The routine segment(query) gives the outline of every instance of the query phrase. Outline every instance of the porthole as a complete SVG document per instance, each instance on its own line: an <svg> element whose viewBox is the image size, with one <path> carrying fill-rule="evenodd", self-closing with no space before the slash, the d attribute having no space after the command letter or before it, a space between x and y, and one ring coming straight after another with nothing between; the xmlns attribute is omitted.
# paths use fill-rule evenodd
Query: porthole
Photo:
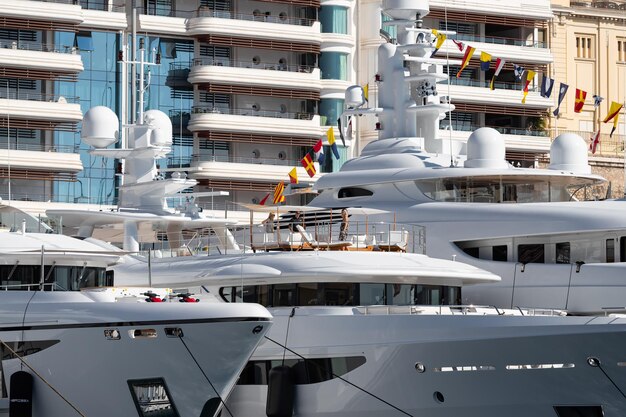
<svg viewBox="0 0 626 417"><path fill-rule="evenodd" d="M254 56L252 59L253 64L255 65L259 65L260 61L260 57L258 56Z"/></svg>
<svg viewBox="0 0 626 417"><path fill-rule="evenodd" d="M438 403L444 403L445 399L442 393L438 391L435 391L433 395L434 400Z"/></svg>

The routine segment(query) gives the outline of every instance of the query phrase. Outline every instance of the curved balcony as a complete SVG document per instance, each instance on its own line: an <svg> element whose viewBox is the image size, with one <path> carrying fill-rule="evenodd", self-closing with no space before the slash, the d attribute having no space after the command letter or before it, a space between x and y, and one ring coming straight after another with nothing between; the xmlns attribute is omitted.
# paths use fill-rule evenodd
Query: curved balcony
<svg viewBox="0 0 626 417"><path fill-rule="evenodd" d="M346 53L350 53L352 48L356 45L355 37L349 34L329 33L322 33L321 36L322 42L321 47L321 51L324 52L328 50Z"/></svg>
<svg viewBox="0 0 626 417"><path fill-rule="evenodd" d="M0 98L0 125L6 127L8 123L11 128L44 129L75 130L76 124L82 120L82 113L78 98L72 97L57 96L38 93L11 92L7 100L5 93L4 98Z"/></svg>
<svg viewBox="0 0 626 417"><path fill-rule="evenodd" d="M191 163L189 174L192 179L208 179L231 180L235 181L240 180L251 180L263 182L275 183L285 179L292 168L296 167L298 177L304 180L311 181L317 180L320 176L318 162L314 163L316 168L317 174L311 179L298 161L286 161L274 160L274 162L281 162L281 164L263 163L259 159L243 158L226 158L213 158L209 160L194 159ZM291 162L288 164L283 162Z"/></svg>
<svg viewBox="0 0 626 417"><path fill-rule="evenodd" d="M45 79L53 79L62 76L69 76L74 78L80 72L84 70L81 56L77 52L76 48L53 46L30 42L21 42L0 40L0 72L3 76L14 77L24 77L30 75L34 78Z"/></svg>
<svg viewBox="0 0 626 417"><path fill-rule="evenodd" d="M321 86L319 69L314 67L297 65L289 65L278 63L260 63L231 61L227 59L199 58L193 60L193 65L187 80L193 84L210 82L224 84L237 84L265 86L281 88L287 88L313 90L319 90Z"/></svg>
<svg viewBox="0 0 626 417"><path fill-rule="evenodd" d="M522 96L521 86L518 90L508 89L497 89L490 91L488 85L478 86L450 84L450 94L453 103L466 103L483 104L491 106L510 106L517 107L522 106L531 109L548 109L554 105L554 99L541 97L537 91L536 93L537 88L530 89L525 104L521 104ZM446 91L447 95L447 87L443 87Z"/></svg>
<svg viewBox="0 0 626 417"><path fill-rule="evenodd" d="M321 132L319 116L308 113L295 113L275 111L256 111L250 108L246 109L226 109L209 106L194 106L188 127L190 131L195 132L214 130L219 131L290 136L308 138L321 136Z"/></svg>
<svg viewBox="0 0 626 417"><path fill-rule="evenodd" d="M0 167L4 168L9 166L14 170L29 170L44 171L56 173L76 173L83 170L79 152L73 153L72 151L58 152L58 148L53 146L48 147L44 146L39 147L37 146L30 147L18 146L17 149L4 149L0 148ZM46 148L46 151L41 150L37 148Z"/></svg>
<svg viewBox="0 0 626 417"><path fill-rule="evenodd" d="M187 34L191 36L217 35L268 40L285 41L319 45L321 42L320 23L315 20L285 16L250 15L246 14L218 11L207 8L199 8L196 17L190 18L187 22Z"/></svg>
<svg viewBox="0 0 626 417"><path fill-rule="evenodd" d="M510 45L506 43L487 43L488 37L476 37L476 41L471 44L477 51L488 50L494 56L503 58L510 62L540 64L546 65L552 63L554 59L552 54L548 48L536 46L540 44L531 42L522 46L518 45ZM463 57L463 52L459 51L458 47L450 40L446 40L444 44L437 54L438 57L445 57L446 54L455 59ZM478 58L479 53L474 52L474 57ZM506 38L497 38L504 41Z"/></svg>
<svg viewBox="0 0 626 417"><path fill-rule="evenodd" d="M37 30L74 30L76 26L83 22L82 10L78 2L70 1L63 2L31 1L14 0L3 2L0 12L0 16L4 22L3 26L12 26Z"/></svg>

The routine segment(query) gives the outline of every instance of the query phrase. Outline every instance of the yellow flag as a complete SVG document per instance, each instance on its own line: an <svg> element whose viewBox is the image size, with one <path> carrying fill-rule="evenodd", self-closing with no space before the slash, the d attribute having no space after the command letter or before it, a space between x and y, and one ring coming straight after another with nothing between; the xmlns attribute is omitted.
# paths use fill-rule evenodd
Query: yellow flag
<svg viewBox="0 0 626 417"><path fill-rule="evenodd" d="M288 174L290 181L291 184L298 184L297 170L296 170L295 166Z"/></svg>
<svg viewBox="0 0 626 417"><path fill-rule="evenodd" d="M369 84L368 83L363 86L363 91L365 100L366 102L370 101L368 99L369 91L368 93L369 88Z"/></svg>

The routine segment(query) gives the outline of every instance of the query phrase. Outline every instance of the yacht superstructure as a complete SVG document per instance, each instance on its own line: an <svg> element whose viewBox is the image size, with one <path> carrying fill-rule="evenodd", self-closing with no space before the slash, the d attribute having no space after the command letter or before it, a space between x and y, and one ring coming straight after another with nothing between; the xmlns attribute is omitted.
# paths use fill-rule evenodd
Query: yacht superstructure
<svg viewBox="0 0 626 417"><path fill-rule="evenodd" d="M61 417L76 415L100 416L123 415L149 415L156 412L172 415L211 415L220 409L252 352L271 325L271 315L259 305L247 304L232 308L211 303L145 302L146 297L121 297L134 291L111 288L114 274L106 269L119 260L122 253L112 252L90 242L56 234L28 232L25 221L22 231L0 233L0 353L0 416L23 415Z"/></svg>
<svg viewBox="0 0 626 417"><path fill-rule="evenodd" d="M437 83L448 79L441 69L442 59L429 59L434 37L428 30L398 24L398 44L388 43L381 46L379 56L379 106L368 108L362 100L359 87L353 87L346 92L348 107L344 115L377 114L380 125L379 139L366 146L361 156L345 163L340 172L325 175L314 186L321 193L312 202L312 206L337 208L355 206L387 210L388 214L370 216L370 222L380 220L421 224L426 230L426 254L467 262L502 276L502 281L496 284L475 286L464 294L473 302L509 308L519 306L565 309L574 314L591 314L626 310L624 299L626 289L623 278L626 259L626 222L623 214L626 205L624 201L578 201L582 199L602 198L593 187L604 183L603 177L592 174L587 158L587 144L575 134L562 134L551 144L551 162L547 169L514 168L505 159L505 145L500 133L490 128L481 128L472 133L466 145L438 131L439 120L453 108ZM399 20L410 10L423 16L428 7L388 1L385 9Z"/></svg>

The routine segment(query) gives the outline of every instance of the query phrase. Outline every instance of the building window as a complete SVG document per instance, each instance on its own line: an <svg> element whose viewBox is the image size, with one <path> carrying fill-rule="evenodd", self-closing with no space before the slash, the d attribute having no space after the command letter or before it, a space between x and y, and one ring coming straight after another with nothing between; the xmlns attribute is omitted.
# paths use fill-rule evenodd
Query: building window
<svg viewBox="0 0 626 417"><path fill-rule="evenodd" d="M322 6L319 13L319 18L321 25L322 33L327 33L348 34L348 11L346 8L338 6Z"/></svg>
<svg viewBox="0 0 626 417"><path fill-rule="evenodd" d="M593 121L588 121L582 120L580 121L579 122L579 130L583 132L593 132L594 128L594 124Z"/></svg>
<svg viewBox="0 0 626 417"><path fill-rule="evenodd" d="M618 54L617 58L618 62L626 62L626 38L617 38L617 54Z"/></svg>
<svg viewBox="0 0 626 417"><path fill-rule="evenodd" d="M594 58L594 49L593 51L594 40L592 36L586 35L576 35L576 57L579 58L591 59Z"/></svg>
<svg viewBox="0 0 626 417"><path fill-rule="evenodd" d="M348 80L348 54L337 52L323 52L320 56L320 66L322 79L330 79L346 81Z"/></svg>
<svg viewBox="0 0 626 417"><path fill-rule="evenodd" d="M390 22L388 21L394 20L392 18L382 13L381 12L382 30L383 30L393 39L397 39L397 27L394 25L385 24L385 22Z"/></svg>
<svg viewBox="0 0 626 417"><path fill-rule="evenodd" d="M339 117L342 113L344 108L344 99L320 99L320 110L321 122L322 126L337 126L337 121Z"/></svg>

